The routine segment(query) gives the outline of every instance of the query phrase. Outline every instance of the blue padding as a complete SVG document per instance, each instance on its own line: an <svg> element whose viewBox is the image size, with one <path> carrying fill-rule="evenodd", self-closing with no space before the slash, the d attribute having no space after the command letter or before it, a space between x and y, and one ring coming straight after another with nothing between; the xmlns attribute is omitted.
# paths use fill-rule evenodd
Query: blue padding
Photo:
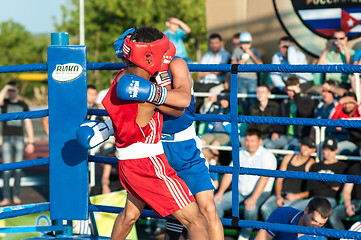
<svg viewBox="0 0 361 240"><path fill-rule="evenodd" d="M87 81L86 76L87 64L86 46L48 46L48 78L49 100L49 149L50 165L49 163L50 201L51 207L50 216L52 220L88 220L88 179L87 150L80 146L76 138L76 132L80 125L87 118ZM78 67L70 69L79 69L75 75L65 64L80 64L81 68ZM53 79L53 72L56 79Z"/></svg>

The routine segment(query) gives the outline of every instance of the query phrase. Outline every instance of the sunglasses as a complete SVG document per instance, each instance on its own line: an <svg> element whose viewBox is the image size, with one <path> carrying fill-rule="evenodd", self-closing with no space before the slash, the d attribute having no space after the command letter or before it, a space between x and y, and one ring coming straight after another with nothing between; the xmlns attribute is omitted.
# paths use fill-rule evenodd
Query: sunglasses
<svg viewBox="0 0 361 240"><path fill-rule="evenodd" d="M8 92L16 92L16 90L14 89L8 89Z"/></svg>
<svg viewBox="0 0 361 240"><path fill-rule="evenodd" d="M345 37L339 38L334 37L331 39L336 40L341 40L345 39Z"/></svg>
<svg viewBox="0 0 361 240"><path fill-rule="evenodd" d="M249 44L252 43L247 41L243 42L241 41L240 44Z"/></svg>

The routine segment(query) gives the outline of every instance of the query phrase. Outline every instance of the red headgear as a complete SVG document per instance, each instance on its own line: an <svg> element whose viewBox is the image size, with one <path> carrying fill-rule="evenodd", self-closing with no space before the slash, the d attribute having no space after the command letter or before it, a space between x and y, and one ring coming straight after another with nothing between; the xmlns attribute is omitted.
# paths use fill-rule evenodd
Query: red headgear
<svg viewBox="0 0 361 240"><path fill-rule="evenodd" d="M164 54L168 50L169 46L169 42L168 38L165 34L161 39L149 43L139 42L135 42L128 37L124 42L123 51L124 58L132 62L138 66L146 70L152 76L160 70Z"/></svg>

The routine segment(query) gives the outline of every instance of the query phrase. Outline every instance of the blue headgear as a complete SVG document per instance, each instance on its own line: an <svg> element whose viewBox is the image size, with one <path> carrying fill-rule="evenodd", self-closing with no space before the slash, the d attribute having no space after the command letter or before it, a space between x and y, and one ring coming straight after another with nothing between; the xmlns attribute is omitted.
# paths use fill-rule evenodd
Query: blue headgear
<svg viewBox="0 0 361 240"><path fill-rule="evenodd" d="M133 34L134 32L137 28L131 28L127 30L115 41L114 46L115 52L117 57L120 58L124 59L123 53L123 49L124 43L126 39L127 36Z"/></svg>

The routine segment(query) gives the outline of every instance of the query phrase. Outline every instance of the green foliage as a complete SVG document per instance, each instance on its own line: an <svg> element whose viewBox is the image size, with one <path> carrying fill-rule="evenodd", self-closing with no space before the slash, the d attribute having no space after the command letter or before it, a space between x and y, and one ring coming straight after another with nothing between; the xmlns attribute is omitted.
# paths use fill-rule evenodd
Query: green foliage
<svg viewBox="0 0 361 240"><path fill-rule="evenodd" d="M150 26L157 28L163 32L166 28L165 23L168 15L176 15L183 21L188 24L192 31L190 35L185 41L186 48L191 59L196 60L196 56L197 46L201 45L206 48L205 0L107 0L85 0L85 42L88 52L88 62L118 62L114 52L113 44L120 34L131 27ZM63 18L56 26L58 31L62 31L69 32L70 38L70 44L79 44L79 11L78 0L69 0L66 6L62 6ZM88 82L96 85L98 89L108 88L111 74L109 71L95 71L88 73Z"/></svg>
<svg viewBox="0 0 361 240"><path fill-rule="evenodd" d="M0 50L1 56L0 61L0 65L15 65L37 63L45 63L47 60L47 47L50 43L50 36L39 35L34 35L29 32L21 25L11 20L3 22L0 23ZM25 89L22 92L26 98L32 98L34 93L32 89L45 84L33 82L28 84L29 86L25 88L22 88L23 83L21 83L20 89ZM18 74L12 73L8 73L6 74L0 74L0 88L2 88L8 81L12 80L17 79Z"/></svg>

